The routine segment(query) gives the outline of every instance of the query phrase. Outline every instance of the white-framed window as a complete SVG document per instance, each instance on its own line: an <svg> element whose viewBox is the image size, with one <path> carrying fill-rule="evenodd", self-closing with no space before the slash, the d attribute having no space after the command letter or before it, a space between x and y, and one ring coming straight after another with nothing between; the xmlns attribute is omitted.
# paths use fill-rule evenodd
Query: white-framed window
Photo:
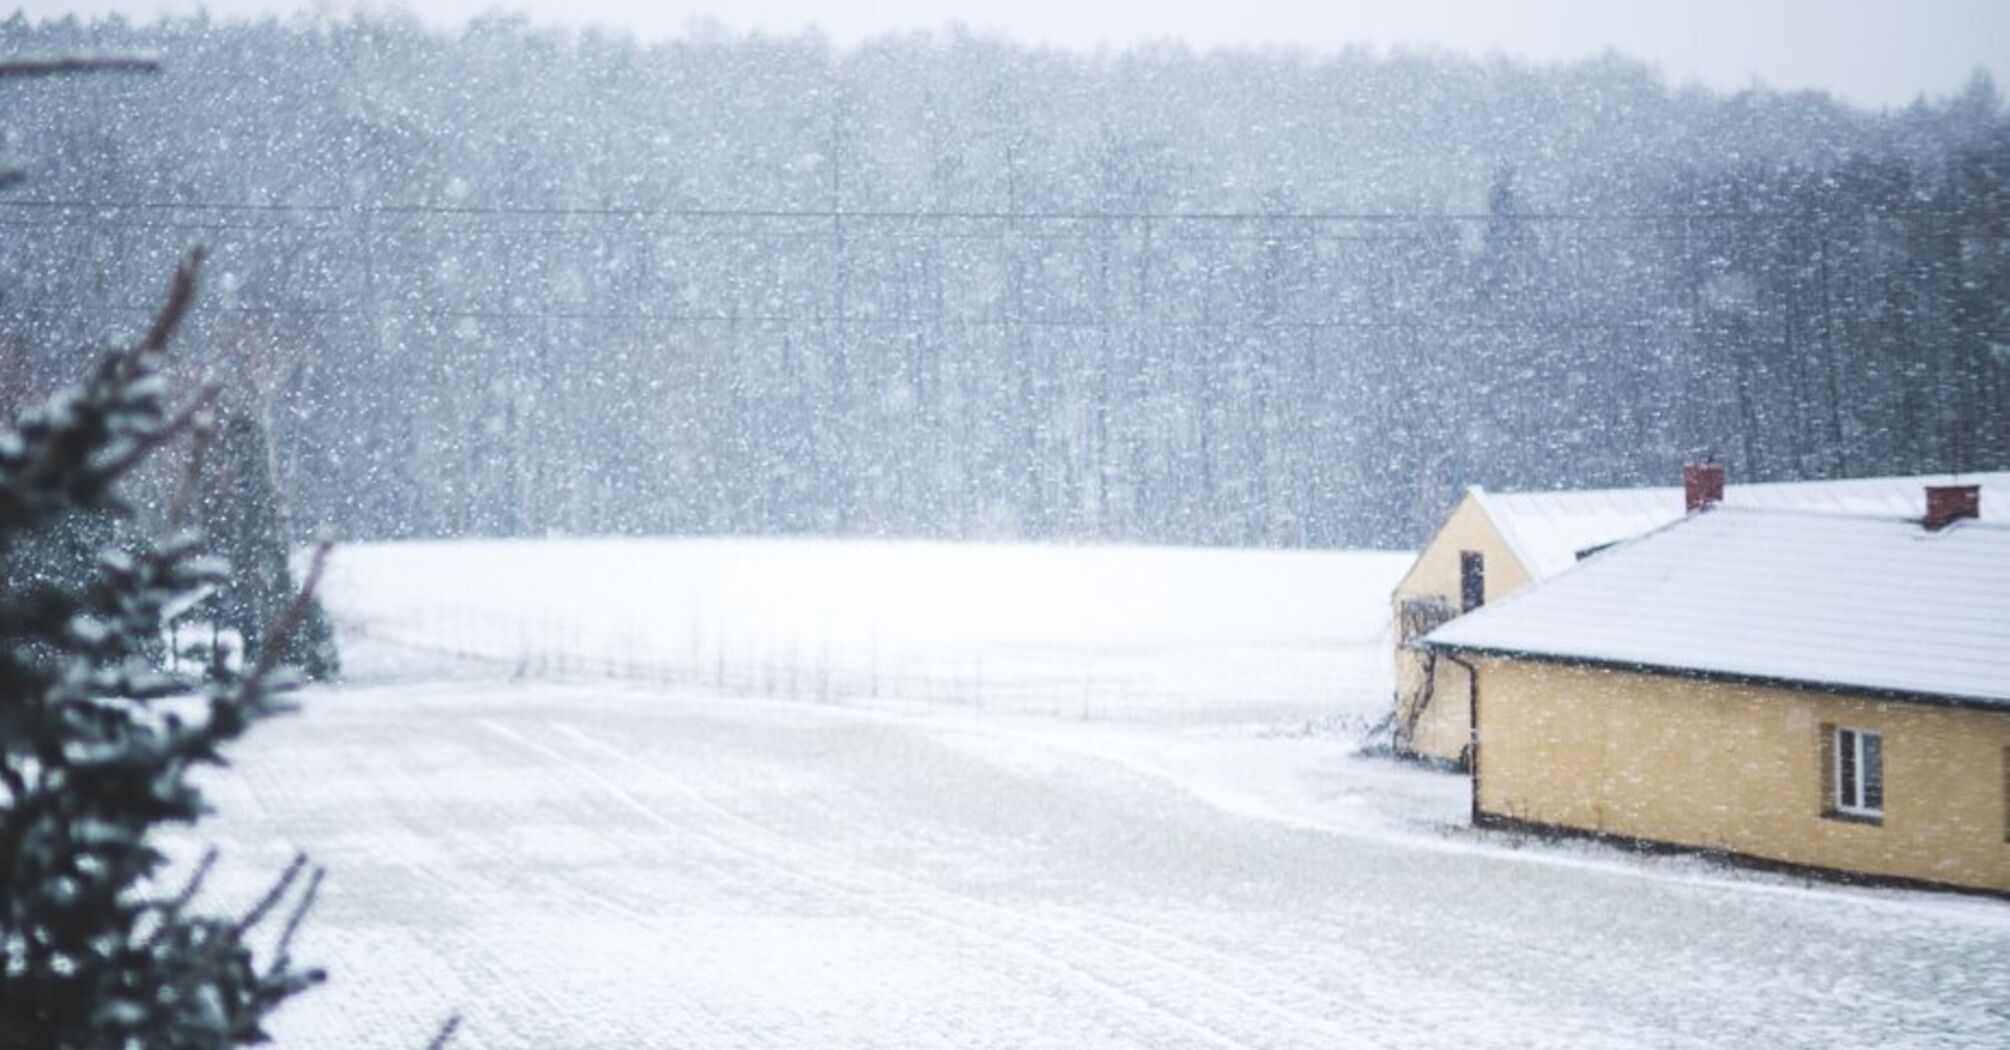
<svg viewBox="0 0 2010 1050"><path fill-rule="evenodd" d="M1834 809L1838 814L1881 819L1884 807L1884 777L1881 734L1859 729L1839 726L1835 728L1833 741Z"/></svg>

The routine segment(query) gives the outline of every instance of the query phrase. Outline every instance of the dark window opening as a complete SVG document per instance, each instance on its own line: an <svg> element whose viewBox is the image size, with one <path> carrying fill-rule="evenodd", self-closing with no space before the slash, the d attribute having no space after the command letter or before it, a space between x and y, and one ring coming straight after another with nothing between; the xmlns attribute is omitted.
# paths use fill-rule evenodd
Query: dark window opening
<svg viewBox="0 0 2010 1050"><path fill-rule="evenodd" d="M1480 552L1464 551L1460 556L1461 612L1469 612L1482 606L1485 600L1485 577L1483 556Z"/></svg>

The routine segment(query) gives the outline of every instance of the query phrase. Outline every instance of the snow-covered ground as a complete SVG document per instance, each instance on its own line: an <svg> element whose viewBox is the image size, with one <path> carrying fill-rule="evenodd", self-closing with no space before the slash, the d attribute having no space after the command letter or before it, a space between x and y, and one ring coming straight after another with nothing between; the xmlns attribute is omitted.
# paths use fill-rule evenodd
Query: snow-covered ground
<svg viewBox="0 0 2010 1050"><path fill-rule="evenodd" d="M1476 835L1463 829L1464 780L1351 754L1351 737L1387 696L1379 636L1387 592L1404 559L1387 555L732 541L380 546L344 551L329 596L351 640L352 685L309 693L305 713L259 731L215 791L229 867L215 892L242 898L297 845L333 869L300 951L334 970L334 982L285 1009L277 1033L289 1047L410 1047L448 1009L468 1016L458 1046L475 1047L1998 1047L2010 1025L2010 908L1988 900L1817 885L1669 859Z"/></svg>

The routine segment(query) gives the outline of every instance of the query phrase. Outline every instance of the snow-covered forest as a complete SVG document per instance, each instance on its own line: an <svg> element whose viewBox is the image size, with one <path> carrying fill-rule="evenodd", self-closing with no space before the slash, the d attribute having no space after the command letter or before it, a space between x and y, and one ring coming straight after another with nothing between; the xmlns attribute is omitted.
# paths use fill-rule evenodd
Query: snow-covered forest
<svg viewBox="0 0 2010 1050"><path fill-rule="evenodd" d="M1084 56L956 35L898 37L840 51L816 38L700 36L650 45L493 19L447 35L386 15L331 23L31 22L16 14L0 31L16 51L153 50L162 76L31 83L10 88L3 159L33 176L0 204L0 398L10 412L80 374L96 336L143 324L170 261L193 239L212 246L211 284L181 367L245 377L228 396L265 415L293 516L358 538L623 532L1081 538L1250 545L1411 546L1462 484L1534 487L1667 483L1683 457L1709 451L1745 481L1983 468L2010 462L2010 124L1993 84L1878 114L1815 95L1673 89L1651 69L1617 57L1554 68L1431 54L1196 52L1170 46Z"/></svg>

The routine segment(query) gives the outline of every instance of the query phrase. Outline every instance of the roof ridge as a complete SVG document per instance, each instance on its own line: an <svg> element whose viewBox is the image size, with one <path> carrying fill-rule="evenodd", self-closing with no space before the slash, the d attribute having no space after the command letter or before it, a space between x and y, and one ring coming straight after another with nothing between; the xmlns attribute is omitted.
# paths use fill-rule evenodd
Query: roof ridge
<svg viewBox="0 0 2010 1050"><path fill-rule="evenodd" d="M1871 485L1877 483L1919 482L1928 479L2001 479L2003 483L2010 484L2010 468L1996 470L1966 471L1947 471L1916 474L1899 474L1828 478L1814 478L1727 482L1726 491L1742 489L1823 486ZM1683 486L1677 482L1664 484L1606 486L1593 488L1486 490L1493 497L1510 499L1526 497L1589 496L1623 493L1646 493L1682 490ZM1481 486L1474 485L1467 488L1476 489Z"/></svg>
<svg viewBox="0 0 2010 1050"><path fill-rule="evenodd" d="M1922 516L1879 514L1861 511L1798 506L1788 507L1722 503L1712 505L1708 511L1712 513L1721 512L1748 516L1799 517L1869 521L1892 524L1902 524L1919 527L1923 520ZM1948 529L1959 527L1963 529L1975 528L1999 531L2010 531L2010 522L1978 518L1957 518L1933 532L1943 533Z"/></svg>

